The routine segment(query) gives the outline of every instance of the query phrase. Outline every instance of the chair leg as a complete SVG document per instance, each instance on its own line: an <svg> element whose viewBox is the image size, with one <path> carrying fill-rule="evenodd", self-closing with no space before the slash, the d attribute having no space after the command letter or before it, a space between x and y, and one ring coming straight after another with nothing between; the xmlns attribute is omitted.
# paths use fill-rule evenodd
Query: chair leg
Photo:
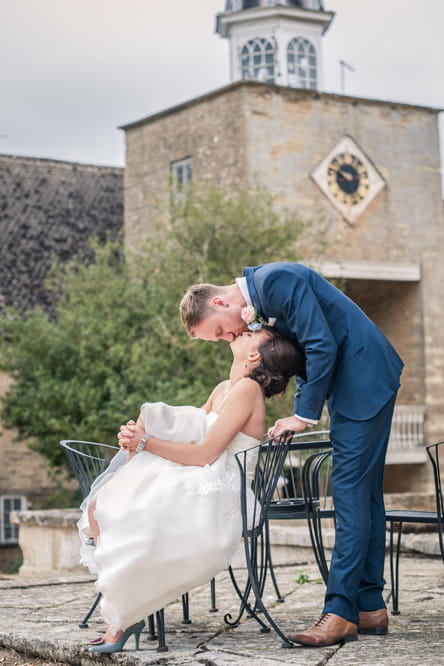
<svg viewBox="0 0 444 666"><path fill-rule="evenodd" d="M88 621L95 610L101 598L102 594L99 592L96 597L91 607L88 612L84 618L78 626L81 628L88 628Z"/></svg>
<svg viewBox="0 0 444 666"><path fill-rule="evenodd" d="M329 569L325 556L325 551L322 534L322 526L320 508L320 493L319 480L321 467L324 461L330 457L330 452L311 455L304 464L302 472L302 480L303 492L306 502L307 521L313 550L320 573L325 584L327 584Z"/></svg>
<svg viewBox="0 0 444 666"><path fill-rule="evenodd" d="M319 571L324 582L324 584L327 584L329 569L325 556L325 550L323 542L321 516L320 518L319 506L308 503L306 508L309 533L313 551Z"/></svg>
<svg viewBox="0 0 444 666"><path fill-rule="evenodd" d="M324 582L327 586L327 582L329 573L329 569L325 555L325 548L323 543L322 528L321 516L318 508L314 510L312 517L313 522L314 538L315 543L314 547L315 555L319 570Z"/></svg>
<svg viewBox="0 0 444 666"><path fill-rule="evenodd" d="M233 570L231 566L228 569L229 573L234 589L238 596L241 602L238 614L235 620L232 620L232 616L229 612L224 615L224 621L228 626L233 627L237 627L245 611L251 616L251 610L249 605L248 600L250 594L251 588L249 581L247 581L244 591L241 590L238 584Z"/></svg>
<svg viewBox="0 0 444 666"><path fill-rule="evenodd" d="M269 535L269 524L266 520L265 527L267 533L266 544L266 557L267 563L266 565L269 569L271 578L276 595L276 602L281 603L285 601L280 591L275 574L274 569L271 552L271 545Z"/></svg>
<svg viewBox="0 0 444 666"><path fill-rule="evenodd" d="M158 646L156 650L159 652L165 652L169 649L165 642L165 631L164 614L164 610L162 609L156 612L156 618L158 638Z"/></svg>
<svg viewBox="0 0 444 666"><path fill-rule="evenodd" d="M216 606L216 585L215 580L213 577L210 582L211 608L210 606L209 612L213 613L218 612L218 608Z"/></svg>
<svg viewBox="0 0 444 666"><path fill-rule="evenodd" d="M226 613L224 616L224 623L231 627L237 627L244 613L246 613L248 618L254 618L259 624L261 633L269 633L270 629L258 615L257 613L262 611L262 609L258 607L256 603L252 606L249 601L250 595L252 588L250 578L249 576L242 592L238 584L231 565L228 569L233 586L241 602L238 613L235 619L233 621L231 613ZM253 538L251 545L251 558L254 562L253 566L255 570L258 566L257 557L257 539Z"/></svg>
<svg viewBox="0 0 444 666"><path fill-rule="evenodd" d="M262 597L264 592L269 562L270 553L271 549L268 526L266 522L265 528L262 532L262 535L258 538L257 543L260 542L259 551L260 560L258 560L256 555L256 565L255 569L258 574L257 579L259 592L262 599ZM266 633L270 630L268 626L264 629L260 629L261 632ZM254 610L258 612L262 610L255 605Z"/></svg>
<svg viewBox="0 0 444 666"><path fill-rule="evenodd" d="M148 629L147 640L148 640L152 641L157 640L157 635L155 629L155 620L154 615L150 615L149 617L148 615Z"/></svg>
<svg viewBox="0 0 444 666"><path fill-rule="evenodd" d="M191 622L189 612L189 595L190 594L186 593L182 595L182 606L183 616L182 623L185 624L191 624Z"/></svg>
<svg viewBox="0 0 444 666"><path fill-rule="evenodd" d="M399 568L400 552L402 529L402 522L397 523L398 525L398 531L396 547L396 555L394 549L394 522L391 522L390 531L390 565L391 581L392 603L392 608L391 615L400 615L399 606Z"/></svg>
<svg viewBox="0 0 444 666"><path fill-rule="evenodd" d="M260 610L263 614L270 625L282 640L282 647L289 648L295 647L287 638L268 611L262 599L262 591L260 581L261 577L257 575L257 538L252 538L250 543L248 536L244 533L243 537L246 563L248 571L249 582L256 598L255 609ZM261 631L270 631L261 619L257 617L256 611L252 613L255 618L263 628Z"/></svg>

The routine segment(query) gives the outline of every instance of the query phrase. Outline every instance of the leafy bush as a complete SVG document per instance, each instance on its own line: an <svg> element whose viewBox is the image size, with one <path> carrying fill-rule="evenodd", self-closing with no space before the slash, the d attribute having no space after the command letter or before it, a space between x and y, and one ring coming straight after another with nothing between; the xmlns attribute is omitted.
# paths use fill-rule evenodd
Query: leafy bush
<svg viewBox="0 0 444 666"><path fill-rule="evenodd" d="M172 404L203 404L214 385L227 376L231 356L228 345L189 340L184 332L178 312L179 301L189 284L202 281L229 284L246 266L279 260L297 260L295 248L308 226L288 215L277 215L267 192L259 191L232 196L214 190L202 195L192 191L183 201L173 204L169 216L159 213L159 220L154 220L147 244L127 253L126 260L118 243L94 244L95 262L87 265L76 260L54 268L47 286L54 294L54 311L49 313L36 309L24 315L9 313L0 320L3 343L0 355L1 368L9 372L13 380L2 402L1 416L6 427L12 427L54 466L64 464L64 456L58 444L60 439L81 439L114 443L119 424L136 416L143 401L163 401ZM268 421L291 413L292 397L271 401Z"/></svg>

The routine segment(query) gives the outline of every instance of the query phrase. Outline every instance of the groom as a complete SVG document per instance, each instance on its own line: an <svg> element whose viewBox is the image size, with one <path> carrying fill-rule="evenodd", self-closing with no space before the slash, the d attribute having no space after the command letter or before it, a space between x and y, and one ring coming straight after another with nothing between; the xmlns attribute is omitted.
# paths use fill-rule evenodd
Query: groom
<svg viewBox="0 0 444 666"><path fill-rule="evenodd" d="M308 646L325 646L357 639L357 633L386 634L388 629L388 614L383 600L385 543L385 513L383 497L383 473L393 411L403 362L383 334L353 302L316 272L300 264L280 262L245 268L243 276L230 285L221 287L207 284L194 285L187 290L180 305L182 320L190 337L216 341L222 339L230 341L243 332L268 322L305 353L306 377L298 377L293 416L277 420L268 435L275 436L285 430L299 432L319 422L324 402L328 403L333 459L332 490L336 515L336 534L323 612L319 620L304 632L288 636L293 642Z"/></svg>

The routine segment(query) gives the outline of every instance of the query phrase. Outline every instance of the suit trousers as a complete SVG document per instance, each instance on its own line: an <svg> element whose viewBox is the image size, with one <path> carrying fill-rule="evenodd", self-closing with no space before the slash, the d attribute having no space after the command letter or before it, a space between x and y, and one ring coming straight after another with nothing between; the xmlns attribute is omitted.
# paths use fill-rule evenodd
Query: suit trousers
<svg viewBox="0 0 444 666"><path fill-rule="evenodd" d="M330 415L331 421L330 430L333 454L332 490L336 519L336 535L326 592L324 613L334 613L354 623L358 623L359 611L370 611L385 608L382 592L385 584L384 575L385 548L386 538L383 487L384 467L396 394L373 418L363 421L352 421L331 409Z"/></svg>

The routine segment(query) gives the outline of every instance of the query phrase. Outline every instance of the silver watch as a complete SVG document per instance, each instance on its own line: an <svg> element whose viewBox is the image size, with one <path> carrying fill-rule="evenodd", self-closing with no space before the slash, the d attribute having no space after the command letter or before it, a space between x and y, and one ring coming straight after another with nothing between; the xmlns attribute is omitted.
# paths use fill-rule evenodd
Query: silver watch
<svg viewBox="0 0 444 666"><path fill-rule="evenodd" d="M139 442L135 450L137 454L138 453L143 452L146 444L146 442L154 435L148 434L147 434L143 436Z"/></svg>

